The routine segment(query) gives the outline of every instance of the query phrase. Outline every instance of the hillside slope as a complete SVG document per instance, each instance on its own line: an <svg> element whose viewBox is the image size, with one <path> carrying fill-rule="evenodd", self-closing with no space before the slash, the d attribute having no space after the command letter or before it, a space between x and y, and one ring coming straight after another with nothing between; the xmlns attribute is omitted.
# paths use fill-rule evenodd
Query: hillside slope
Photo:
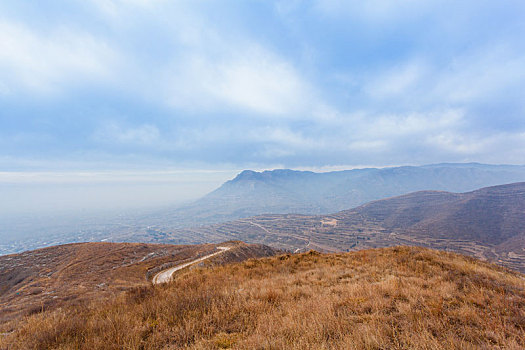
<svg viewBox="0 0 525 350"><path fill-rule="evenodd" d="M373 202L347 212L351 216L357 213L371 219L382 222L382 226L390 230L411 232L415 234L428 235L434 238L450 238L470 240L488 244L499 245L516 236L525 236L525 182L491 187L461 194L438 192L419 192L404 196ZM344 217L348 214L344 212L340 214ZM525 245L521 245L518 249L525 248Z"/></svg>
<svg viewBox="0 0 525 350"><path fill-rule="evenodd" d="M70 304L82 304L89 300L105 298L133 287L148 285L148 276L166 266L188 261L211 253L217 250L215 244L189 245L183 246L134 243L82 243L57 246L0 257L0 322L23 315ZM258 245L247 245L240 242L226 242L232 249L212 261L219 262L241 261L250 258L275 255L277 251L271 248Z"/></svg>
<svg viewBox="0 0 525 350"><path fill-rule="evenodd" d="M174 231L173 236L199 240L212 241L234 239L265 244L294 251L308 249L316 249L322 251L344 251L400 245L418 245L432 248L450 250L490 260L525 272L525 182L491 187L465 193L453 193L433 191L426 191L375 201L353 209L339 212L331 215L312 216L304 215L263 215L206 227ZM166 235L158 238L168 240L172 235Z"/></svg>
<svg viewBox="0 0 525 350"><path fill-rule="evenodd" d="M489 349L496 348L521 349L525 347L525 280L523 275L459 255L420 248L399 247L342 254L320 254L314 252L253 260L207 269L196 269L184 272L170 285L137 289L108 303L100 303L80 308L71 308L35 315L3 331L14 331L0 339L0 346L12 349L49 348L88 349L229 349Z"/></svg>
<svg viewBox="0 0 525 350"><path fill-rule="evenodd" d="M262 214L283 214L287 213L310 214L326 214L354 207L375 200L422 190L436 190L456 192L470 191L483 187L525 181L525 166L472 164L442 164L423 166L408 166L388 168L370 168L320 173L282 169L262 172L244 171L235 178L225 183L221 187L193 203L177 209L157 214L145 220L167 229L196 226L212 223L217 223Z"/></svg>

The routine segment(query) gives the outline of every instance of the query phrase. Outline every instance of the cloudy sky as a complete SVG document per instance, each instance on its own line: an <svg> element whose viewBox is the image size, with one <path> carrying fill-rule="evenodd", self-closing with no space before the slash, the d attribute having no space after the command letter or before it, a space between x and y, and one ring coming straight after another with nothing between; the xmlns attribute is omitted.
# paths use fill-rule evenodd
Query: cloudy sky
<svg viewBox="0 0 525 350"><path fill-rule="evenodd" d="M0 2L0 183L14 183L23 188L28 180L22 174L45 173L40 182L52 181L62 171L82 182L86 173L105 183L113 183L115 174L146 174L158 184L164 183L170 171L188 171L182 178L206 178L210 188L244 168L262 169L279 167L317 169L465 161L523 164L525 159L525 4L522 0L402 1L285 0L281 1L55 0L27 1L9 0Z"/></svg>

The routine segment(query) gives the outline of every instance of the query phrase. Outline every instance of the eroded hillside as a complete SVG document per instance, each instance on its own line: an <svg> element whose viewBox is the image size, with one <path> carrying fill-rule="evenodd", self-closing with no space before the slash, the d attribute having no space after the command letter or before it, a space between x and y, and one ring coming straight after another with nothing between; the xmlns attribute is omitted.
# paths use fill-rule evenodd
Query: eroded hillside
<svg viewBox="0 0 525 350"><path fill-rule="evenodd" d="M165 267L188 261L211 253L217 250L215 244L189 245L172 245L129 243L83 243L57 246L0 257L0 322L26 314L36 313L66 305L81 305L94 299L103 299L117 294L132 287L144 286L149 284L148 278L155 272ZM240 261L250 258L275 255L277 250L259 245L247 245L240 242L229 242L225 244L232 248L220 256L214 257L213 262L225 262Z"/></svg>

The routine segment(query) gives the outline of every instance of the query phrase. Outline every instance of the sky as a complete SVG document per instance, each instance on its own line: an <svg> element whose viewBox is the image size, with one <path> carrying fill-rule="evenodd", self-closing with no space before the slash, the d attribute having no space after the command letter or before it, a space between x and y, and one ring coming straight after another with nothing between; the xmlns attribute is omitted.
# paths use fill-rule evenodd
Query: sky
<svg viewBox="0 0 525 350"><path fill-rule="evenodd" d="M31 1L7 0L0 2L0 191L4 192L0 212L21 212L36 208L74 208L161 204L198 197L244 169L294 168L322 170L340 168L452 162L525 164L525 3L521 0L441 0L357 1L327 0L241 1L95 0Z"/></svg>

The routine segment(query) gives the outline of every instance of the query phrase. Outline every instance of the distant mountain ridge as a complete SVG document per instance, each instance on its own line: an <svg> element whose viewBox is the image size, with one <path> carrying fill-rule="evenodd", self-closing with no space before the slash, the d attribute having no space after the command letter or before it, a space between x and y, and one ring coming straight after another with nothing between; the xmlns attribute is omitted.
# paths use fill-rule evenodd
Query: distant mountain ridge
<svg viewBox="0 0 525 350"><path fill-rule="evenodd" d="M188 227L221 222L263 214L283 214L287 213L308 214L327 214L359 206L371 201L423 190L438 190L452 192L466 192L484 187L516 182L525 181L525 166L509 165L490 165L474 163L454 164L445 163L421 166L408 166L385 168L368 168L320 173L282 169L260 172L245 170L209 194L189 205L165 212L159 216L159 222L169 223L174 227Z"/></svg>
<svg viewBox="0 0 525 350"><path fill-rule="evenodd" d="M224 223L196 228L175 230L155 238L159 242L178 242L182 240L196 243L221 241L233 239L262 244L293 251L305 251L311 249L330 252L355 250L402 245L416 245L437 249L450 250L492 261L525 272L525 182L494 186L463 193L455 193L440 191L421 191L375 201L350 209L327 215L269 214L250 217ZM154 237L146 235L139 239L148 241Z"/></svg>

